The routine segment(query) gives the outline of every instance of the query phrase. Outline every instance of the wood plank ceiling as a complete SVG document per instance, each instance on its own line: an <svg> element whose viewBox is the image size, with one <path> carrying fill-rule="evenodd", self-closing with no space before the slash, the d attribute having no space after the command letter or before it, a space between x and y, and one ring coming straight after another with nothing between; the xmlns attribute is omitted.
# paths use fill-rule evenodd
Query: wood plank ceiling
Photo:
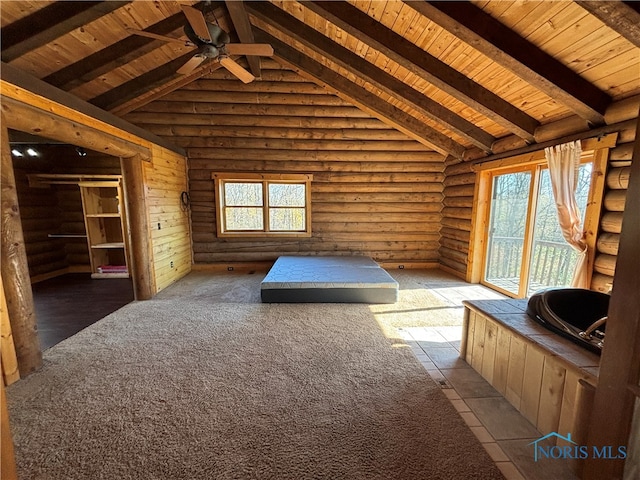
<svg viewBox="0 0 640 480"><path fill-rule="evenodd" d="M440 2L385 0L236 2L112 1L35 1L2 2L0 6L3 68L7 64L121 117L171 92L208 75L220 65L211 59L186 76L175 73L194 53L193 46L132 34L130 29L186 39L182 30L185 20L180 4L192 5L204 12L208 21L230 33L233 42L271 44L275 51L274 60L441 154L461 158L473 151L489 154L496 140L513 136L522 145L535 143L538 127L564 118L578 117L594 127L604 124L605 111L612 103L640 93L640 3L611 1L500 1ZM261 57L242 57L237 60L261 80Z"/></svg>

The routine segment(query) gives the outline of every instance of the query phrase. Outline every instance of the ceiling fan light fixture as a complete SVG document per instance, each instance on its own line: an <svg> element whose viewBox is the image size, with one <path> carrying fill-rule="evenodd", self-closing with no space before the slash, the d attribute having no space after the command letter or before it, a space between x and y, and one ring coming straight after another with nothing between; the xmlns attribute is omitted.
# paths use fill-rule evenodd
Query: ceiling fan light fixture
<svg viewBox="0 0 640 480"><path fill-rule="evenodd" d="M216 46L212 45L206 45L201 48L200 54L206 58L214 58L218 57L221 52L220 51Z"/></svg>

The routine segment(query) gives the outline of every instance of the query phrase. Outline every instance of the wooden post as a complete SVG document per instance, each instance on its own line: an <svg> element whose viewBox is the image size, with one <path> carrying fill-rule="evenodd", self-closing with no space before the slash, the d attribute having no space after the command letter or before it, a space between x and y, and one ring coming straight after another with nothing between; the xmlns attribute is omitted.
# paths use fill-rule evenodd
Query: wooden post
<svg viewBox="0 0 640 480"><path fill-rule="evenodd" d="M14 172L6 123L2 117L1 169L0 174L1 196L0 265L9 316L21 377L27 376L42 365L42 355L38 336L34 304L24 239L18 203Z"/></svg>
<svg viewBox="0 0 640 480"><path fill-rule="evenodd" d="M638 390L640 379L640 279L640 218L638 214L640 210L640 117L638 117L636 137L626 202L624 210L618 258L609 310L606 332L606 343L602 353L598 384L595 395L593 411L589 428L588 445L600 448L612 446L617 455L617 446L628 446L631 424L636 398L631 389ZM623 458L613 459L599 459L591 457L585 461L584 476L585 480L610 479L622 479L625 461Z"/></svg>
<svg viewBox="0 0 640 480"><path fill-rule="evenodd" d="M121 159L121 169L123 177L123 185L125 201L127 212L127 222L130 241L129 260L134 289L135 300L145 300L153 297L153 278L151 264L150 244L149 239L150 233L147 208L143 167L143 160L137 156Z"/></svg>
<svg viewBox="0 0 640 480"><path fill-rule="evenodd" d="M0 382L0 406L1 410L0 423L0 470L3 480L17 480L17 475L13 443L10 428L8 410L6 399L4 383Z"/></svg>
<svg viewBox="0 0 640 480"><path fill-rule="evenodd" d="M11 328L3 286L0 274L0 359L3 381L4 385L9 385L20 379L16 353Z"/></svg>

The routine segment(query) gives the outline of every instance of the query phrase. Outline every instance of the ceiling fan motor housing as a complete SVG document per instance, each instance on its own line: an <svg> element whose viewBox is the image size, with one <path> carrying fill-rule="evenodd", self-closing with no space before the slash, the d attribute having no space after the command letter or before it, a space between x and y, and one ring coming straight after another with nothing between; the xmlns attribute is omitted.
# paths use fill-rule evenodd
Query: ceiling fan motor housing
<svg viewBox="0 0 640 480"><path fill-rule="evenodd" d="M194 44L199 46L206 45L213 45L216 47L221 47L230 42L230 38L228 34L217 25L207 23L207 27L212 41L202 38L196 34L190 24L187 23L184 28L184 33Z"/></svg>
<svg viewBox="0 0 640 480"><path fill-rule="evenodd" d="M212 45L205 45L200 48L199 55L203 56L206 58L216 58L220 55L220 51L216 46Z"/></svg>

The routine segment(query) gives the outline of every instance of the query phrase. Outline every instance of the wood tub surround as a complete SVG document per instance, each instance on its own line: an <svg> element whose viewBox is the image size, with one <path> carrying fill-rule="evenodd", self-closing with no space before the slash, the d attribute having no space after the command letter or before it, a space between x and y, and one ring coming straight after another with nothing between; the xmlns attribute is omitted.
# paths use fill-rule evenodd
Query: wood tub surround
<svg viewBox="0 0 640 480"><path fill-rule="evenodd" d="M465 307L463 333L460 356L499 392L528 420L544 435L554 432L564 435L571 433L578 443L587 439L576 437L576 433L585 431L583 423L588 417L583 410L589 406L578 407L578 393L584 388L584 384L595 386L598 380L600 357L561 337L538 324L526 314L527 299L510 299L506 300L486 300L464 301Z"/></svg>

